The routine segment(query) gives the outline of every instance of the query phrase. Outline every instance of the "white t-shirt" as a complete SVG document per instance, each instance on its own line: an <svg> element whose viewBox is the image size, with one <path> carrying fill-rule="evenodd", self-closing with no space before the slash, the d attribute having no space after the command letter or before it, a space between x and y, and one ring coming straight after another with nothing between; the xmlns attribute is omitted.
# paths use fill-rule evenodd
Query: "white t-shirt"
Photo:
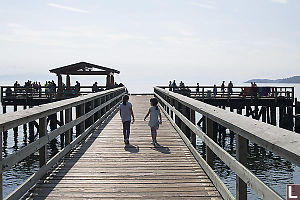
<svg viewBox="0 0 300 200"><path fill-rule="evenodd" d="M131 121L131 114L132 104L129 102L127 102L126 105L123 105L123 103L121 103L120 108L121 112L121 116L122 122Z"/></svg>
<svg viewBox="0 0 300 200"><path fill-rule="evenodd" d="M158 129L159 124L159 120L158 118L160 113L160 109L156 109L156 107L152 106L149 108L150 114L150 119L148 125L151 127L157 127Z"/></svg>

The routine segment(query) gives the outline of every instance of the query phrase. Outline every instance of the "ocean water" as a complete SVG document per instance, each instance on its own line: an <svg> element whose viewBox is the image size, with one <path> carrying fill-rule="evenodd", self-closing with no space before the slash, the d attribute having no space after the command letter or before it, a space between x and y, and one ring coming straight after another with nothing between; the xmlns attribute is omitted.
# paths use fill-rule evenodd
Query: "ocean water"
<svg viewBox="0 0 300 200"><path fill-rule="evenodd" d="M292 164L271 152L268 151L250 142L249 147L249 155L248 160L249 164L249 168L256 176L282 196L285 197L285 190L286 184L296 183L300 184L300 168ZM39 169L38 158L38 152L25 159L11 169L3 173L3 191L5 197L26 180L29 177ZM2 150L2 156L5 157L17 151L36 139L28 137L28 127L19 126L17 135L13 130L9 130L7 140L4 142ZM214 169L232 193L235 194L235 175L221 160L217 159L214 162ZM228 130L226 135L218 141L220 146L221 146L235 158L235 139L231 140L229 136ZM54 155L60 148L59 136L57 140L50 144L48 149L50 157ZM278 86L286 87L295 86L295 95L300 101L300 84L292 85L294 84L268 84L268 86ZM205 145L197 138L197 150L204 156L205 154ZM248 187L248 195L249 199L258 199L257 195ZM7 107L7 112L13 112L13 107ZM0 111L2 114L2 106L0 106ZM20 110L24 108L20 107L17 109ZM241 85L250 85L248 84L238 84ZM195 116L199 119L200 115Z"/></svg>

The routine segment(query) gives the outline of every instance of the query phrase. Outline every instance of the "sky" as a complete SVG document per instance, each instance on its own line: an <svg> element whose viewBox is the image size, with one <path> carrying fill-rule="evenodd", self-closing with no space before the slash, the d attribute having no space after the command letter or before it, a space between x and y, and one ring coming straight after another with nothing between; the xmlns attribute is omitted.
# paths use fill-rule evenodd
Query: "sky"
<svg viewBox="0 0 300 200"><path fill-rule="evenodd" d="M55 75L49 73L49 69L55 68L82 61L117 69L122 72L116 76L116 82L123 82L131 92L152 92L155 85L167 85L170 80L184 81L188 85L194 85L198 82L203 85L220 84L222 80L228 81L232 80L235 85L253 78L267 78L276 79L300 74L300 0L161 0L30 0L0 0L0 85L11 84L16 80L22 82L28 79L42 81L56 79ZM97 81L101 84L105 84L105 77L72 76L72 84L78 79L85 86Z"/></svg>

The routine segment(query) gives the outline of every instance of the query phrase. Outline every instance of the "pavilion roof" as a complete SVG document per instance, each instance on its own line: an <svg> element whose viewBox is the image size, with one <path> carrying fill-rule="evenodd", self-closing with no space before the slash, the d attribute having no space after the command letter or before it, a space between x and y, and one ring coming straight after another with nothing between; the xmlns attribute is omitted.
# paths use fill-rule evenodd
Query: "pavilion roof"
<svg viewBox="0 0 300 200"><path fill-rule="evenodd" d="M52 73L60 74L73 75L108 75L112 73L115 73L119 74L120 72L120 71L110 68L93 64L84 62L81 62L77 63L61 67L49 70Z"/></svg>

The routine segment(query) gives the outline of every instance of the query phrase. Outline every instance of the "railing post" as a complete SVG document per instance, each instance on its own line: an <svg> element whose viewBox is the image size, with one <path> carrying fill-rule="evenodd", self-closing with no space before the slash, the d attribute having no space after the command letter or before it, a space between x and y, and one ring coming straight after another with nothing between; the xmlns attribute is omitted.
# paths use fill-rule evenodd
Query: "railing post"
<svg viewBox="0 0 300 200"><path fill-rule="evenodd" d="M76 118L78 118L85 114L85 103L82 104L77 106L76 107ZM85 127L85 119L84 121L77 125L76 126L76 137L78 136L84 131Z"/></svg>
<svg viewBox="0 0 300 200"><path fill-rule="evenodd" d="M193 109L190 109L190 121L195 125L196 125L195 112ZM196 148L196 134L191 131L191 141L192 145Z"/></svg>
<svg viewBox="0 0 300 200"><path fill-rule="evenodd" d="M101 111L97 111L99 112L96 112L94 117L94 121L97 121L100 117ZM98 97L95 101L95 106L93 107L98 107L101 103L101 99L99 98Z"/></svg>
<svg viewBox="0 0 300 200"><path fill-rule="evenodd" d="M43 117L39 119L39 138L41 138L47 134L47 118L45 117ZM39 166L41 167L45 165L47 161L47 145L44 146L39 149Z"/></svg>
<svg viewBox="0 0 300 200"><path fill-rule="evenodd" d="M60 135L61 145L61 149L63 149L65 144L64 145L64 140L65 136L64 133ZM64 116L63 111L60 111L60 120L61 126L64 125Z"/></svg>
<svg viewBox="0 0 300 200"><path fill-rule="evenodd" d="M207 117L205 117L206 119L206 133L208 137L213 138L213 134L214 130L213 131L214 126L213 125L213 121ZM210 150L210 149L206 144L206 161L211 167L213 166L214 154L212 150Z"/></svg>
<svg viewBox="0 0 300 200"><path fill-rule="evenodd" d="M71 108L67 109L65 111L65 124L69 123L71 120ZM65 141L66 147L69 143L70 145L71 139L71 131L70 129L66 131L65 134Z"/></svg>
<svg viewBox="0 0 300 200"><path fill-rule="evenodd" d="M186 124L182 122L181 127L182 125L182 129L189 140L191 141L191 132L189 128ZM184 116L190 121L190 108L186 106L182 105L182 108Z"/></svg>
<svg viewBox="0 0 300 200"><path fill-rule="evenodd" d="M175 107L175 102L174 104L175 100L170 98L169 101L170 105ZM172 110L171 111L170 116L171 114L171 119L174 120L174 114Z"/></svg>
<svg viewBox="0 0 300 200"><path fill-rule="evenodd" d="M83 116L85 113L85 103L84 103L79 106L79 110L80 116ZM80 126L80 134L84 132L85 130L85 119L83 122L79 124Z"/></svg>
<svg viewBox="0 0 300 200"><path fill-rule="evenodd" d="M239 162L245 166L247 165L247 139L246 139L238 134L236 134L236 157ZM241 178L236 175L236 199L239 200L246 200L247 198L247 185Z"/></svg>

